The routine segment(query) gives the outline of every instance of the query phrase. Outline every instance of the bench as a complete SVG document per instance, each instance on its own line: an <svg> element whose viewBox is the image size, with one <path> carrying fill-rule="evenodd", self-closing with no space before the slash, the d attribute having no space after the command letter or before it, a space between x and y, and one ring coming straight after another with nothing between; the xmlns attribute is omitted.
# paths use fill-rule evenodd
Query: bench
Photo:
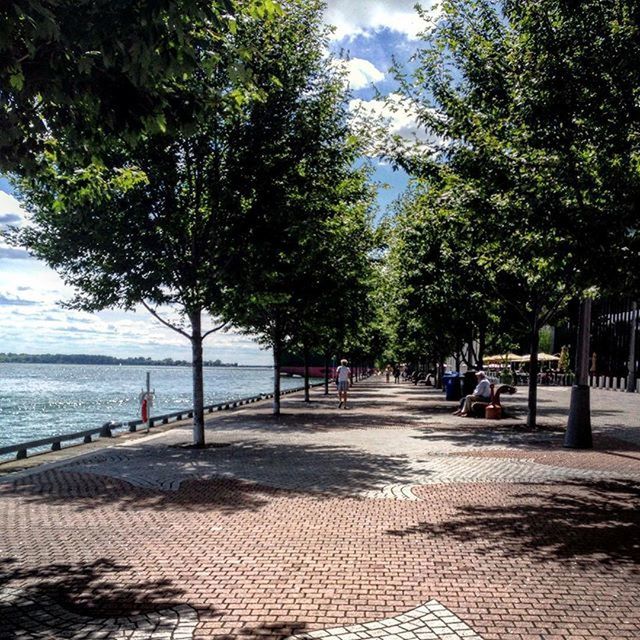
<svg viewBox="0 0 640 640"><path fill-rule="evenodd" d="M491 419L500 419L502 416L502 406L500 402L500 395L503 393L513 394L517 391L516 387L509 385L500 385L496 390L494 384L491 384L491 396L489 402L484 402L480 401L474 402L471 406L471 416Z"/></svg>

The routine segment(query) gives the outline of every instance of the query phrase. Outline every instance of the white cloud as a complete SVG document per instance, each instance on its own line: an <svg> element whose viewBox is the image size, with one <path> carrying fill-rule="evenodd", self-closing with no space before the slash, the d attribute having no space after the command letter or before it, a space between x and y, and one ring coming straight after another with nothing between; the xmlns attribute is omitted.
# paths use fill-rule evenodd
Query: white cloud
<svg viewBox="0 0 640 640"><path fill-rule="evenodd" d="M388 133L408 139L415 139L427 142L434 141L434 137L420 125L418 111L415 105L399 94L393 92L384 99L363 100L354 98L350 103L350 110L357 123L364 124L378 120L385 123L385 127Z"/></svg>
<svg viewBox="0 0 640 640"><path fill-rule="evenodd" d="M405 155L434 155L442 148L442 140L421 124L417 106L399 94L393 92L384 99L365 100L355 99L350 102L350 109L352 116L352 128L369 142L363 152L370 157L392 157L401 152ZM432 111L431 116L437 113Z"/></svg>
<svg viewBox="0 0 640 640"><path fill-rule="evenodd" d="M5 222L13 224L21 224L27 219L28 215L17 200L12 196L4 191L0 190L0 223Z"/></svg>
<svg viewBox="0 0 640 640"><path fill-rule="evenodd" d="M137 313L112 310L95 313L88 313L64 309L55 305L58 301L70 299L73 292L54 271L37 259L20 260L12 249L0 240L0 352L51 353L84 353L108 355L121 357L140 356L162 359L168 358L191 360L190 342L184 337L162 325L141 307ZM212 334L205 342L205 358L245 364L271 364L271 354L260 349L251 337L231 331ZM28 216L14 197L0 190L0 226L7 223L23 225ZM214 325L206 319L202 324L205 330Z"/></svg>
<svg viewBox="0 0 640 640"><path fill-rule="evenodd" d="M420 32L424 30L425 24L419 17L415 9L416 0L370 0L366 2L362 0L329 0L325 16L325 21L335 27L334 39L340 40L347 37L351 38L361 35L367 36L384 28L401 33L412 39L416 38ZM434 6L434 0L427 0L421 4L427 9Z"/></svg>
<svg viewBox="0 0 640 640"><path fill-rule="evenodd" d="M352 90L357 90L365 88L377 82L384 80L385 74L379 70L370 62L361 58L352 58L343 62L347 72L347 80L349 85Z"/></svg>

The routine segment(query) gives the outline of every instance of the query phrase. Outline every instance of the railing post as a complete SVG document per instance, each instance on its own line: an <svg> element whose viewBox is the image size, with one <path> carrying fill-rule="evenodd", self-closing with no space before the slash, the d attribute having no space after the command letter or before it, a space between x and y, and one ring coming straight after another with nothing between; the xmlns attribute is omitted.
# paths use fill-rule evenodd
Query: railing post
<svg viewBox="0 0 640 640"><path fill-rule="evenodd" d="M111 424L112 423L108 422L103 425L99 434L100 438L110 438L112 437Z"/></svg>

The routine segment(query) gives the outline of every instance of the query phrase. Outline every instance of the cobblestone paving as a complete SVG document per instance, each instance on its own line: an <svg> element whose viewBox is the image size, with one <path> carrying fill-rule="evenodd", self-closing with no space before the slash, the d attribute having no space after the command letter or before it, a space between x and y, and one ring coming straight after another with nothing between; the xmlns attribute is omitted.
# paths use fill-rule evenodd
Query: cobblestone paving
<svg viewBox="0 0 640 640"><path fill-rule="evenodd" d="M114 477L125 481L137 487L176 492L186 480L209 480L220 476L291 491L346 492L340 488L348 484L348 475L352 473L352 467L341 469L339 458L334 466L327 466L323 456L301 468L288 465L277 467L268 464L276 451L257 443L236 443L228 447L200 452L176 451L166 447L158 448L151 459L144 448L130 449L128 453L118 452L112 456L101 454L59 467L61 469ZM414 499L404 488L426 484L496 482L505 483L531 483L550 482L565 479L607 479L611 473L605 470L577 469L539 464L528 458L521 459L500 457L495 458L429 456L425 459L407 461L403 474L406 481L369 488L363 483L354 484L352 495L381 498ZM640 469L618 472L618 477L640 480ZM37 474L34 481L40 482ZM294 450L291 457L297 457Z"/></svg>
<svg viewBox="0 0 640 640"><path fill-rule="evenodd" d="M162 613L175 623L176 612L193 626L172 628L175 637L252 640L315 637L394 637L390 639L481 637L485 640L605 640L640 639L640 397L601 391L593 394L595 449L587 452L563 450L561 444L569 392L559 389L540 389L541 430L529 432L522 421L524 396L505 399L515 417L498 423L457 418L439 393L406 385L387 385L374 379L356 387L351 410L342 411L315 391L310 406L294 395L283 399L284 416L273 420L265 403L214 417L208 424L208 450L186 449L191 430L180 428L131 442L113 442L97 453L5 476L0 485L0 638L96 638L107 621L120 621L109 637L171 638L169 628L134 629L131 622ZM421 623L445 623L391 633L394 621L422 609ZM19 618L7 604L28 600ZM420 608L439 607L443 618Z"/></svg>
<svg viewBox="0 0 640 640"><path fill-rule="evenodd" d="M93 618L68 611L46 596L41 594L36 598L31 597L27 591L5 587L0 590L0 619L3 623L3 627L0 631L0 638L23 638L27 640L46 638L77 640L108 640L114 638L125 640L190 640L197 624L197 614L191 607L184 605L144 615L114 618Z"/></svg>
<svg viewBox="0 0 640 640"><path fill-rule="evenodd" d="M287 640L308 640L312 639L341 640L366 640L370 639L391 640L483 640L469 626L435 600L431 600L422 606L398 616L379 621L313 632L292 636Z"/></svg>

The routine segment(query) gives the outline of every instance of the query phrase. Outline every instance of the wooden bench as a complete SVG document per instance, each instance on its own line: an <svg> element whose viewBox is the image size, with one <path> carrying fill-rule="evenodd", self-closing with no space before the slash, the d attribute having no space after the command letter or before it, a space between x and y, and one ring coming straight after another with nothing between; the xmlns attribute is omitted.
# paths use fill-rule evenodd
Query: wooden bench
<svg viewBox="0 0 640 640"><path fill-rule="evenodd" d="M471 414L473 417L477 417L493 419L499 419L502 415L502 406L500 402L500 395L503 393L507 393L511 395L517 392L517 388L511 385L500 385L496 390L494 384L491 384L491 396L489 402L478 401L473 403L471 407Z"/></svg>

